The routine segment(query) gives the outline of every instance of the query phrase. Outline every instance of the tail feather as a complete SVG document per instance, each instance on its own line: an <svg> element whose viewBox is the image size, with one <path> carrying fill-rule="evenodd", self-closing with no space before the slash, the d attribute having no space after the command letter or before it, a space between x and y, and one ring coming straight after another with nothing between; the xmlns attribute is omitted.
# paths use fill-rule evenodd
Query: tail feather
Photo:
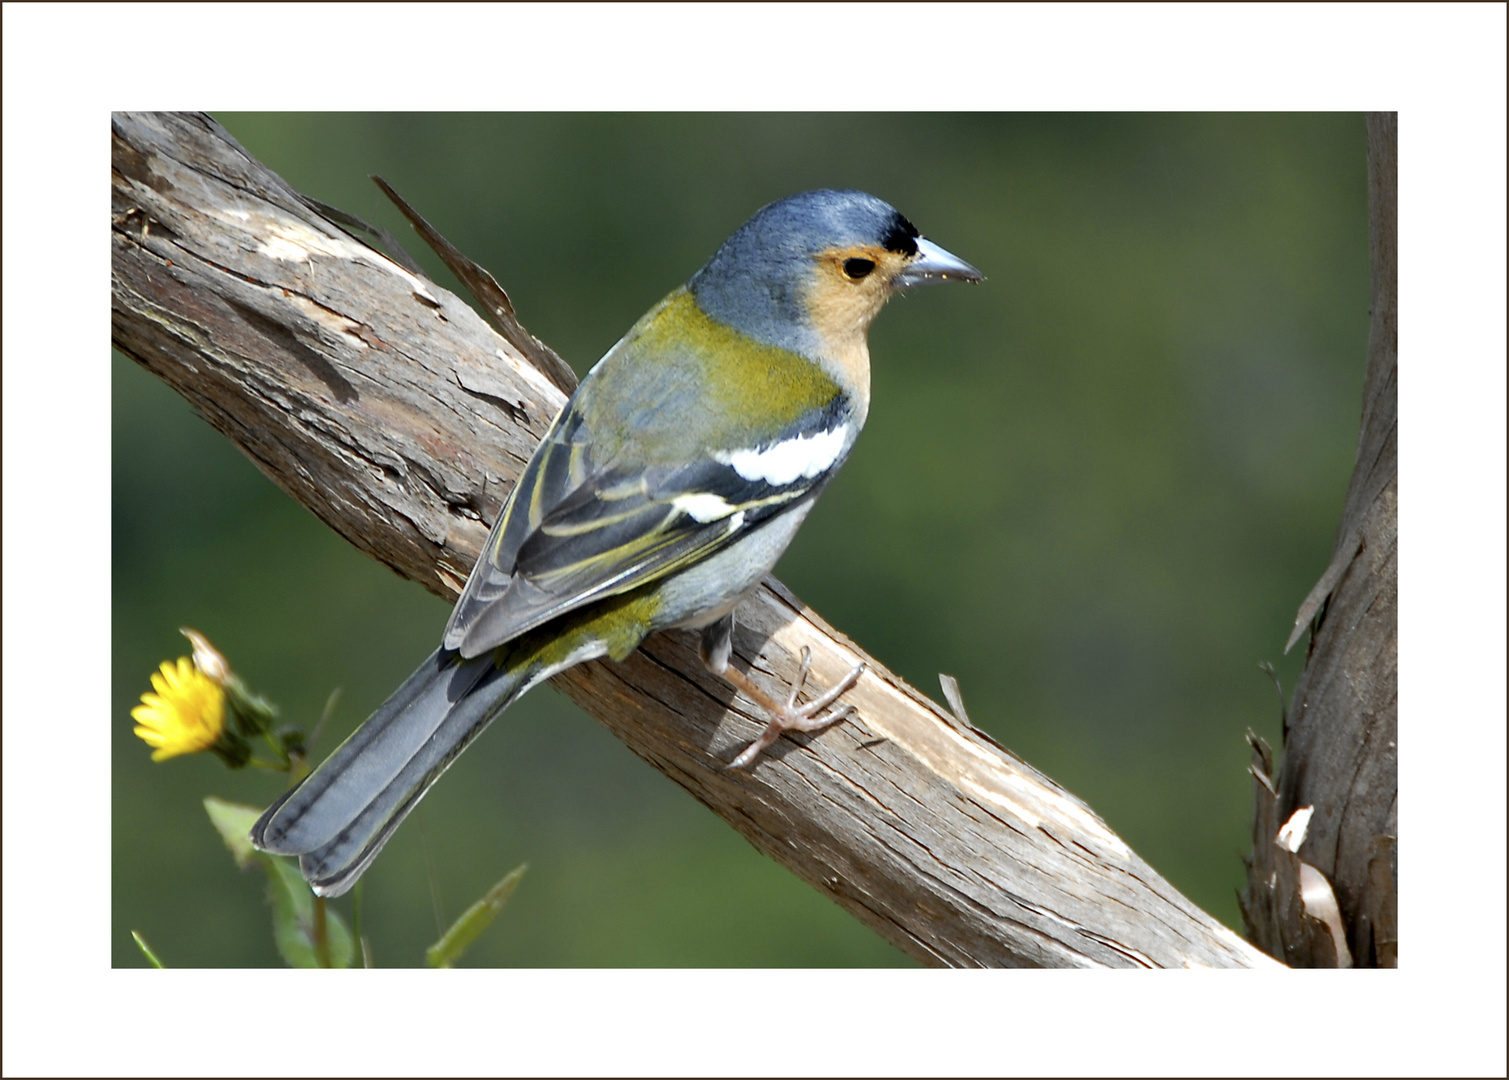
<svg viewBox="0 0 1509 1080"><path fill-rule="evenodd" d="M302 873L320 895L335 896L347 891L432 784L487 724L536 679L525 678L530 672L496 668L490 655L464 662L453 652L438 649L390 698L307 779L268 809L254 826L250 837L257 847L273 853L299 855Z"/></svg>

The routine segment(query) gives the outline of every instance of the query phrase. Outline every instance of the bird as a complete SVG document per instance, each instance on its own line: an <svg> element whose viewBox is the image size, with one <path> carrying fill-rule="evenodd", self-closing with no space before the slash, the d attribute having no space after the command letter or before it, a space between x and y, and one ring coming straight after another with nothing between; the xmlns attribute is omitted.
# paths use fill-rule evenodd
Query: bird
<svg viewBox="0 0 1509 1080"><path fill-rule="evenodd" d="M723 768L745 769L786 731L815 732L852 714L852 707L825 711L862 676L863 664L804 705L796 705L811 660L808 653L784 703L730 664L735 611L773 567L855 443L871 405L868 327L891 295L928 282L982 282L981 272L926 238L890 204L858 190L816 190L793 195L760 208L688 281L650 309L590 370L550 428L509 494L447 623L440 646L329 758L267 809L250 832L252 843L264 852L297 856L301 872L317 896L335 897L350 889L437 778L497 715L530 688L569 667L603 657L622 662L653 632L673 628L699 630L702 663L770 716L765 732Z"/></svg>

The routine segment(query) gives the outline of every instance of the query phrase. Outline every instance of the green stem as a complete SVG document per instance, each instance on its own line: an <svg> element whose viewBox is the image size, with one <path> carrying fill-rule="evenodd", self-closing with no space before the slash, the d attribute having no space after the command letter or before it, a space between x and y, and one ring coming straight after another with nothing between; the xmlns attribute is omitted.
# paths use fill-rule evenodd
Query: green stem
<svg viewBox="0 0 1509 1080"><path fill-rule="evenodd" d="M328 969L332 967L327 930L326 899L317 895L314 900L314 943L317 962L320 967Z"/></svg>
<svg viewBox="0 0 1509 1080"><path fill-rule="evenodd" d="M283 763L278 769L287 773L289 769L289 756L286 751L270 731L265 731L262 736L265 741Z"/></svg>

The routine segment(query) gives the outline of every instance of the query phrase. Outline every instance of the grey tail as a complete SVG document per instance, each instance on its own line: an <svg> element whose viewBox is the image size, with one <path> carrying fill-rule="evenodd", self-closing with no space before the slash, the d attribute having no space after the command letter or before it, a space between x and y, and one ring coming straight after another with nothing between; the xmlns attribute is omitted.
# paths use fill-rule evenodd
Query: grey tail
<svg viewBox="0 0 1509 1080"><path fill-rule="evenodd" d="M491 653L470 661L444 649L435 651L411 677L311 775L267 809L252 829L251 839L257 848L276 854L299 855L300 870L318 895L338 896L350 888L434 782L487 724L532 684L531 671L496 668Z"/></svg>

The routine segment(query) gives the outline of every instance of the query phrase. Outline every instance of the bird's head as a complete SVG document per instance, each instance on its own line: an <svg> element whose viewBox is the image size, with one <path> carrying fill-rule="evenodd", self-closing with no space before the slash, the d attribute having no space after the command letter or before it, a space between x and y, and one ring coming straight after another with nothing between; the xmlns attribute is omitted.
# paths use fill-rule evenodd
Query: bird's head
<svg viewBox="0 0 1509 1080"><path fill-rule="evenodd" d="M850 367L846 354L864 353L866 328L894 292L931 281L983 281L979 271L921 236L914 225L886 202L860 191L816 190L795 195L765 206L733 234L688 285L703 313L762 343L789 349L821 361L838 361Z"/></svg>

